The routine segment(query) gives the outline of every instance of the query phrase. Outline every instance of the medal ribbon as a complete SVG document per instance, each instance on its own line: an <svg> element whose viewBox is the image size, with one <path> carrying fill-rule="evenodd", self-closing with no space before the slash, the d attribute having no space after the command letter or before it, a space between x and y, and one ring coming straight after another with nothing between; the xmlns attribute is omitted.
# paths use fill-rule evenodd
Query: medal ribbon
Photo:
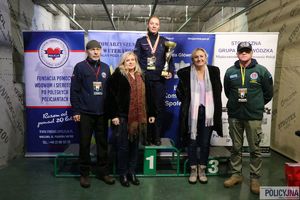
<svg viewBox="0 0 300 200"><path fill-rule="evenodd" d="M154 46L152 46L149 36L147 34L147 41L151 49L151 53L154 54L156 51L158 45L159 39L160 38L159 33L155 42Z"/></svg>

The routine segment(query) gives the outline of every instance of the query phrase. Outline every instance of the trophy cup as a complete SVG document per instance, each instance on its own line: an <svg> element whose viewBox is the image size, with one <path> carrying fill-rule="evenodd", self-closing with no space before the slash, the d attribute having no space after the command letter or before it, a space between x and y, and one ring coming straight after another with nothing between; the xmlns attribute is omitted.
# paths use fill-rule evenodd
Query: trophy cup
<svg viewBox="0 0 300 200"><path fill-rule="evenodd" d="M168 51L166 53L166 61L164 67L162 71L161 76L165 76L164 77L168 75L169 71L168 73L169 67L169 62L172 56L173 51L174 53L174 48L176 47L176 43L171 41L167 41L164 43L165 45L168 49Z"/></svg>

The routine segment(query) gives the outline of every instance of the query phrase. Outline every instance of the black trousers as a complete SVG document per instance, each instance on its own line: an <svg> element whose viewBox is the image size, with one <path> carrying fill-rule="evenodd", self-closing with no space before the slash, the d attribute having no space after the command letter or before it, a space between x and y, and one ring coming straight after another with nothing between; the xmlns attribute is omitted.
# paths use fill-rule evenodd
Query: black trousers
<svg viewBox="0 0 300 200"><path fill-rule="evenodd" d="M97 115L81 114L80 123L79 122L80 128L80 147L79 151L80 167L80 174L83 176L88 176L90 171L91 166L90 147L93 133L96 141L97 157L97 175L101 177L109 174L108 163L108 156L107 125L107 119L102 115Z"/></svg>
<svg viewBox="0 0 300 200"><path fill-rule="evenodd" d="M206 127L205 124L205 108L203 105L199 106L198 114L197 129L197 135L195 140L191 139L188 148L188 154L190 165L191 166L199 164L200 165L207 165L208 161L210 146L210 142L212 134L212 127ZM199 146L200 148L200 154L198 151Z"/></svg>
<svg viewBox="0 0 300 200"><path fill-rule="evenodd" d="M154 113L156 119L154 124L150 124L148 123L147 135L149 143L150 142L154 142L160 139L162 131L163 121L163 117L165 106L165 96L166 94L165 81L161 81L159 80L155 81L151 80L146 80L146 86L147 102L148 106L151 106Z"/></svg>
<svg viewBox="0 0 300 200"><path fill-rule="evenodd" d="M117 155L117 171L120 175L135 174L136 172L137 165L138 161L139 139L138 137L132 141L129 140L128 135L128 120L125 118L120 117L120 125L112 125L113 136L115 141L116 142L114 142Z"/></svg>

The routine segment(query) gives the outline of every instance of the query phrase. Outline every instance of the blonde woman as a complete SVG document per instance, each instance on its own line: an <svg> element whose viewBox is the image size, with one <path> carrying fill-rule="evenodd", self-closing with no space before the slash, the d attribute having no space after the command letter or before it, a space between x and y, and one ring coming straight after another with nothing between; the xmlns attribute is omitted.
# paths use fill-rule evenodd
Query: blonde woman
<svg viewBox="0 0 300 200"><path fill-rule="evenodd" d="M196 48L192 53L192 65L188 67L179 70L177 74L179 78L179 82L176 93L178 98L181 102L180 117L180 138L184 144L188 147L188 155L191 171L189 179L189 183L193 184L197 183L197 179L204 184L208 182L205 172L207 165L209 155L210 141L213 129L222 137L222 110L221 95L222 87L220 77L220 71L218 67L209 65L207 63L208 54L203 48ZM200 147L200 157L197 156L197 148Z"/></svg>
<svg viewBox="0 0 300 200"><path fill-rule="evenodd" d="M125 52L122 57L118 67L117 67L109 80L108 87L108 92L109 114L111 119L112 125L113 136L115 139L117 158L117 170L120 176L120 182L122 186L128 187L130 186L129 182L135 185L139 185L140 183L136 176L136 168L138 161L138 148L140 135L145 135L147 128L147 120L146 103L145 86L140 66L139 66L136 55L132 52ZM150 121L154 121L154 117L149 117Z"/></svg>

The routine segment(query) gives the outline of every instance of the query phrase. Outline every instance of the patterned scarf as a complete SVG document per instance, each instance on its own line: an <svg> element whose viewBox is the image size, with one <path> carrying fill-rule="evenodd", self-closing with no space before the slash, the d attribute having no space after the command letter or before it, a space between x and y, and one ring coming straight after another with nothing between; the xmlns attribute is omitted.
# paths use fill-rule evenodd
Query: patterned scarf
<svg viewBox="0 0 300 200"><path fill-rule="evenodd" d="M188 120L189 126L189 131L191 134L191 139L195 140L197 135L198 109L199 111L200 101L200 85L198 82L197 72L195 67L193 64L191 67L190 79L191 91L191 99L189 111L189 116ZM209 74L208 68L209 67L205 66L205 73L204 77L205 85L205 125L206 127L211 126L213 126L214 103L213 98L212 87Z"/></svg>
<svg viewBox="0 0 300 200"><path fill-rule="evenodd" d="M130 74L126 74L131 88L130 91L130 103L128 117L128 136L130 141L132 141L137 138L138 134L146 130L146 125L147 121L146 116L145 95L145 87L141 74L137 73L135 73L135 80Z"/></svg>

